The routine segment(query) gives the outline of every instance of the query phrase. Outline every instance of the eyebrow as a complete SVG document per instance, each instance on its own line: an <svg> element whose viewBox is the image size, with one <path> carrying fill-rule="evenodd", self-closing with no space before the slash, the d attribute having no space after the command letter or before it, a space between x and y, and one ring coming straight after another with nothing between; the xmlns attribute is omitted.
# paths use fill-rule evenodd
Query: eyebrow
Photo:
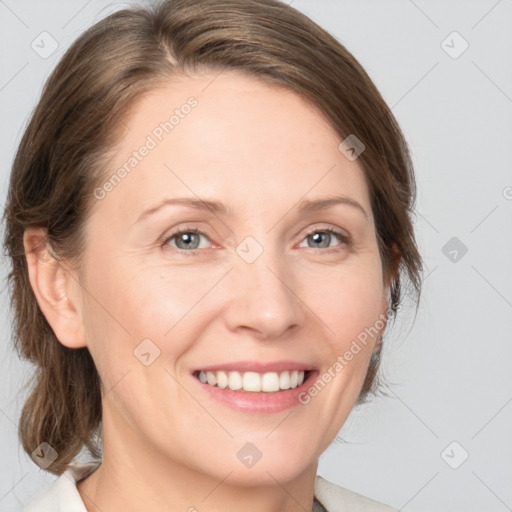
<svg viewBox="0 0 512 512"><path fill-rule="evenodd" d="M137 219L136 223L156 213L165 206L183 206L199 210L208 210L214 213L222 215L229 215L230 209L221 202L213 200L206 200L184 197L177 198L170 198L166 199L154 206L143 211Z"/></svg>
<svg viewBox="0 0 512 512"><path fill-rule="evenodd" d="M344 196L333 196L328 198L313 200L304 200L299 204L298 208L299 212L307 212L321 210L326 209L335 205L342 204L346 205L351 206L357 209L369 220L369 217L366 211L361 204L357 201L351 198Z"/></svg>
<svg viewBox="0 0 512 512"><path fill-rule="evenodd" d="M156 205L144 210L136 220L138 222L156 213L165 206L182 206L198 210L207 211L217 214L226 216L231 214L231 208L220 201L194 198L190 197L179 197L177 198L169 198L165 199ZM367 212L359 202L351 198L344 196L334 196L313 200L302 200L297 207L299 213L323 210L339 204L351 206L359 210L369 220Z"/></svg>

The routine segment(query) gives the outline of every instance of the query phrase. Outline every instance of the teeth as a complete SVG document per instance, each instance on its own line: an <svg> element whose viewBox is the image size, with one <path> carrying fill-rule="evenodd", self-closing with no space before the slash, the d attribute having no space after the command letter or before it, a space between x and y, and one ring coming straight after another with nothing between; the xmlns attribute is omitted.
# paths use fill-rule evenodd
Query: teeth
<svg viewBox="0 0 512 512"><path fill-rule="evenodd" d="M226 388L228 385L228 377L226 373L222 371L218 371L216 376L217 382L217 386L222 389Z"/></svg>
<svg viewBox="0 0 512 512"><path fill-rule="evenodd" d="M290 377L290 386L291 388L295 388L297 386L298 378L298 372L295 370L291 372Z"/></svg>
<svg viewBox="0 0 512 512"><path fill-rule="evenodd" d="M284 390L290 388L290 376L288 371L281 372L279 376L279 387Z"/></svg>
<svg viewBox="0 0 512 512"><path fill-rule="evenodd" d="M245 391L258 392L262 390L261 381L260 375L255 372L245 372L242 379L244 392Z"/></svg>
<svg viewBox="0 0 512 512"><path fill-rule="evenodd" d="M293 371L273 372L269 372L262 374L255 372L244 372L242 373L235 371L228 372L224 371L208 372L200 371L198 377L201 382L212 386L216 386L222 389L241 390L251 392L274 392L294 388L303 384L305 375L305 371L291 370Z"/></svg>
<svg viewBox="0 0 512 512"><path fill-rule="evenodd" d="M272 392L279 391L280 387L279 386L279 378L278 373L272 372L270 373L265 373L261 378L261 388L267 392Z"/></svg>
<svg viewBox="0 0 512 512"><path fill-rule="evenodd" d="M235 371L236 372L229 372L228 375L228 385L229 389L233 390L237 390L242 389L242 377L240 373Z"/></svg>

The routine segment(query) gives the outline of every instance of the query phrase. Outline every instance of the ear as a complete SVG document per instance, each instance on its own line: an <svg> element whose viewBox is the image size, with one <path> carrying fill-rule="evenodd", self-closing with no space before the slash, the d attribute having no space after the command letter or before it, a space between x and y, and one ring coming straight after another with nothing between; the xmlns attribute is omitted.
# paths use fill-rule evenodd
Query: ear
<svg viewBox="0 0 512 512"><path fill-rule="evenodd" d="M375 345L374 351L378 350L382 343L382 334L386 327L388 320L389 308L390 288L398 273L401 257L401 253L395 242L392 248L392 252L393 254L391 266L388 275L384 276L384 282L381 314L380 319L385 318L384 327L380 331L379 339L377 341Z"/></svg>
<svg viewBox="0 0 512 512"><path fill-rule="evenodd" d="M64 263L55 256L47 240L45 228L26 228L23 239L30 283L39 306L41 310L61 344L69 348L78 348L86 346L86 341L81 312L81 296L78 282L70 270L65 267Z"/></svg>

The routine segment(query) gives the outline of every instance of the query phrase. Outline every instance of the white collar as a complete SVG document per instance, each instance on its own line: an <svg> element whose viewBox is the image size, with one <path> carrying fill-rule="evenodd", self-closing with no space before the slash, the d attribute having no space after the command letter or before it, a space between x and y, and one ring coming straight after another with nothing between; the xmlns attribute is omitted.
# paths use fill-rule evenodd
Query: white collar
<svg viewBox="0 0 512 512"><path fill-rule="evenodd" d="M73 464L59 477L37 498L24 508L22 512L87 512L87 511L76 486L77 482L90 475L101 464L98 462L90 462ZM397 510L329 482L320 476L316 476L314 490L316 497L328 512L397 512Z"/></svg>

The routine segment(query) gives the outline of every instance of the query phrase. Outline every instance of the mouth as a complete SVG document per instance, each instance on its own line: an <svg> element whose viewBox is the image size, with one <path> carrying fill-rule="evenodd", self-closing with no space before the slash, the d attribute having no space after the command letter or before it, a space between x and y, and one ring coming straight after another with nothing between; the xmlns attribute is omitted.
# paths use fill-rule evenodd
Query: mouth
<svg viewBox="0 0 512 512"><path fill-rule="evenodd" d="M266 372L262 373L254 371L232 371L224 370L212 371L198 370L192 374L202 383L216 388L242 392L251 392L274 393L299 387L310 377L311 370L291 370Z"/></svg>
<svg viewBox="0 0 512 512"><path fill-rule="evenodd" d="M301 405L300 397L319 375L319 371L312 367L305 364L287 361L265 364L251 361L205 367L194 370L191 375L199 387L207 396L220 404L245 413L266 414L278 412Z"/></svg>

